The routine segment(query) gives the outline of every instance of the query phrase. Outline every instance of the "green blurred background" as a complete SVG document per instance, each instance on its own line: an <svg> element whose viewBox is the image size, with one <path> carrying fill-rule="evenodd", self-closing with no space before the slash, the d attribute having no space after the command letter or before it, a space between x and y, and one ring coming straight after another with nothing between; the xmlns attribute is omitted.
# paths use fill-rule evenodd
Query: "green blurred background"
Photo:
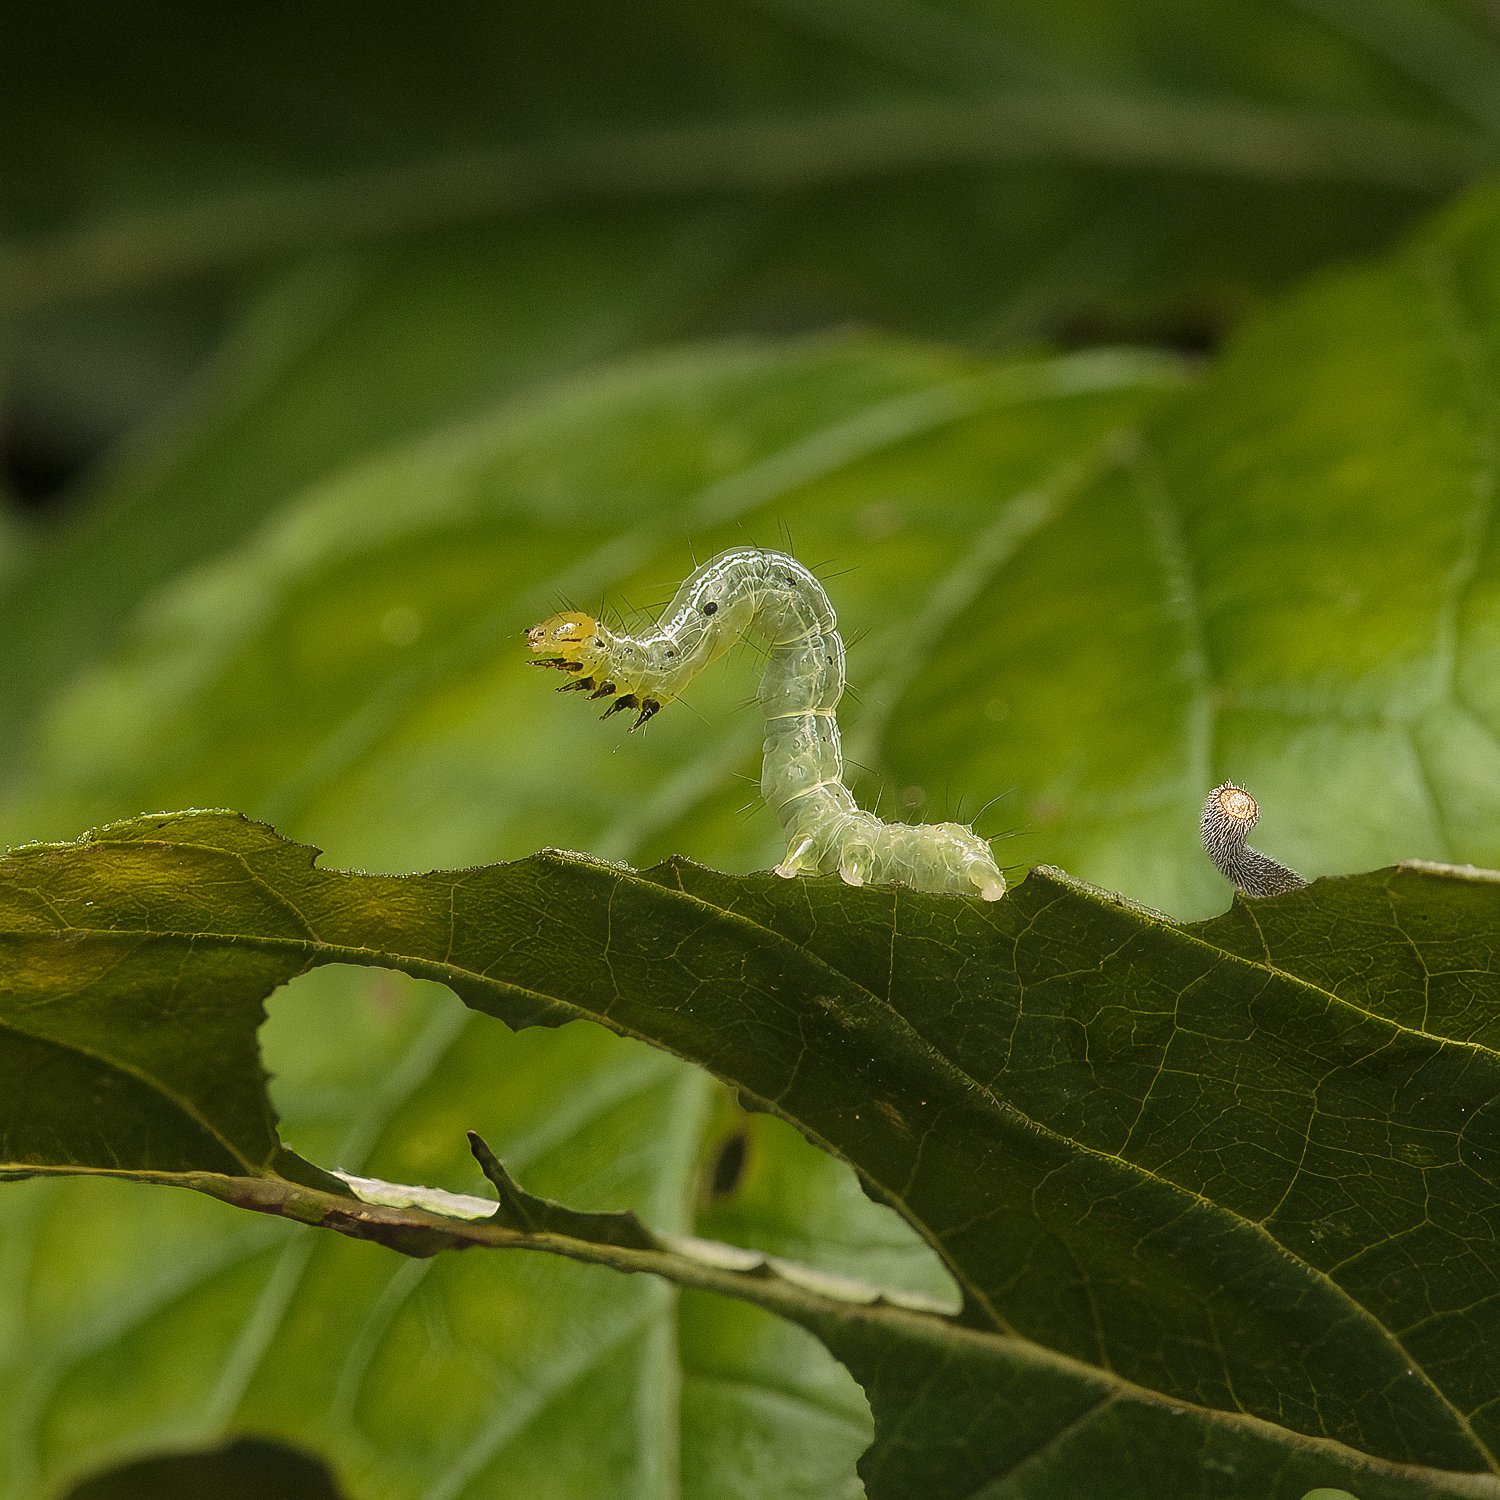
<svg viewBox="0 0 1500 1500"><path fill-rule="evenodd" d="M1314 874L1422 856L1500 861L1493 618L1494 575L1473 521L1500 337L1500 215L1481 187L1411 251L1407 236L1500 165L1500 7L1484 0L762 0L241 7L55 0L0 16L0 842L70 837L97 821L177 805L232 805L326 849L329 863L395 870L516 857L553 843L641 863L674 852L740 870L771 862L778 831L756 801L752 655L629 741L522 671L520 630L565 599L638 617L720 545L789 543L824 574L853 641L847 725L861 795L891 816L976 816L1016 866L1045 859L1185 917L1222 908L1226 893L1195 847L1197 803L1226 774L1264 794L1266 846ZM808 1339L749 1310L517 1256L415 1262L121 1183L31 1183L0 1188L0 1496L51 1495L145 1454L222 1452L91 1481L81 1495L328 1491L260 1438L316 1455L350 1496L853 1496L870 1419L858 1390ZM462 1132L477 1127L539 1191L938 1291L943 1275L899 1223L773 1119L747 1116L686 1068L583 1026L517 1038L394 976L319 973L277 997L264 1036L289 1143L330 1166L478 1192ZM1453 692L1428 694L1435 652Z"/></svg>

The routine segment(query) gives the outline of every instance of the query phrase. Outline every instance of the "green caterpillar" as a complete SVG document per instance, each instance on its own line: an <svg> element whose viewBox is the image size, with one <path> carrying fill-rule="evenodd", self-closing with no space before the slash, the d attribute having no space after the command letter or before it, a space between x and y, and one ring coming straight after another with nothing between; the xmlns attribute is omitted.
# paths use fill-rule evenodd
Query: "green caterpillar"
<svg viewBox="0 0 1500 1500"><path fill-rule="evenodd" d="M761 790L787 835L788 851L775 873L785 876L836 872L849 884L898 882L925 892L978 892L986 901L1002 898L1007 886L987 843L965 825L946 823L923 825L892 824L858 808L845 782L836 710L845 686L844 648L827 594L811 572L787 553L748 547L723 552L690 574L655 627L636 637L613 631L588 614L570 611L553 616L527 633L536 664L575 674L561 691L576 690L614 699L606 714L633 709L638 729L747 632L760 635L769 649L757 693L765 721Z"/></svg>

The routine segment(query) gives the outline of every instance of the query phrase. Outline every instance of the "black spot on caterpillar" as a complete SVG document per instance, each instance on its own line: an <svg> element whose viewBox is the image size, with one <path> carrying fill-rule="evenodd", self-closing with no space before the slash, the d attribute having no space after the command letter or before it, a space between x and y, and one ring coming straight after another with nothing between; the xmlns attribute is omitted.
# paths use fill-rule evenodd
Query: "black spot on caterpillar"
<svg viewBox="0 0 1500 1500"><path fill-rule="evenodd" d="M845 784L836 708L844 690L844 648L829 599L814 575L788 554L756 548L739 548L720 554L690 575L656 624L638 637L615 631L577 610L554 615L526 633L536 664L584 674L578 685L600 683L593 697L620 693L605 714L638 708L633 729L639 728L748 631L760 635L768 649L758 692L765 724L761 789L788 837L788 851L775 873L788 877L803 873L838 873L847 883L898 882L930 892L977 892L988 901L1001 898L1007 886L988 846L969 826L952 823L922 825L890 824L858 808Z"/></svg>
<svg viewBox="0 0 1500 1500"><path fill-rule="evenodd" d="M1269 896L1300 888L1308 883L1292 870L1249 846L1247 840L1259 817L1259 808L1254 796L1231 782L1226 782L1209 793L1199 825L1204 848L1221 873L1244 894L1252 896Z"/></svg>

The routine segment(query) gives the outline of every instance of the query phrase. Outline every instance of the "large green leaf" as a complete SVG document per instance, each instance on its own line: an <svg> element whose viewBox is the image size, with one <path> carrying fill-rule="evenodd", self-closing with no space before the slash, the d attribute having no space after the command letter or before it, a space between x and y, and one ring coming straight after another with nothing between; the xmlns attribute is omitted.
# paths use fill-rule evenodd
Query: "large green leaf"
<svg viewBox="0 0 1500 1500"><path fill-rule="evenodd" d="M182 1185L427 1253L464 1229L425 1213L373 1214L276 1152L260 1069L245 1041L269 989L320 963L383 964L448 983L469 1005L520 1025L582 1015L698 1062L847 1161L936 1249L963 1296L954 1316L900 1299L891 1306L650 1234L636 1219L566 1212L528 1198L493 1168L503 1202L490 1243L528 1243L745 1297L815 1330L872 1389L878 1431L865 1474L873 1500L909 1494L918 1473L931 1494L1063 1494L1112 1459L1120 1495L1173 1493L1245 1498L1343 1482L1370 1496L1500 1494L1495 1369L1477 1353L1500 1337L1500 1149L1492 1138L1500 1078L1493 1018L1475 1013L1500 949L1500 878L1448 867L1407 867L1294 892L1194 929L1044 871L1001 904L717 874L682 862L643 873L569 856L410 878L324 872L302 848L232 814L194 813L140 820L9 857L0 889L7 960L0 1163L9 1171L96 1171Z"/></svg>
<svg viewBox="0 0 1500 1500"><path fill-rule="evenodd" d="M560 1264L515 1262L497 1279L468 1257L405 1265L357 1241L279 1233L270 1221L238 1226L220 1206L174 1194L143 1216L137 1188L73 1182L7 1188L3 1473L7 1493L27 1497L118 1456L216 1441L226 1429L281 1435L329 1458L349 1494L427 1494L438 1483L470 1495L505 1494L518 1472L534 1474L536 1493L561 1497L627 1482L646 1488L676 1474L684 1495L758 1496L779 1470L782 1494L849 1494L870 1421L853 1383L796 1328L635 1279L621 1283ZM334 1054L343 1027L348 1083L320 1067L323 1096L293 1098L297 1144L327 1138L327 1161L357 1170L474 1189L461 1131L476 1124L505 1142L513 1166L550 1191L604 1206L635 1205L669 1230L700 1228L700 1142L711 1152L727 1126L714 1124L706 1081L591 1029L513 1039L424 1004L416 1016L387 985L352 1002L301 981L280 1008L298 1011L298 1034ZM813 1257L838 1263L842 1240L893 1277L930 1281L911 1248L849 1184L790 1153L761 1116L753 1124L755 1172L778 1162L819 1211L796 1223L772 1184L748 1180L726 1199L765 1247L808 1255L800 1236L822 1235ZM582 1405L613 1440L581 1445L570 1414ZM371 1069L396 1056L392 1073L373 1087Z"/></svg>

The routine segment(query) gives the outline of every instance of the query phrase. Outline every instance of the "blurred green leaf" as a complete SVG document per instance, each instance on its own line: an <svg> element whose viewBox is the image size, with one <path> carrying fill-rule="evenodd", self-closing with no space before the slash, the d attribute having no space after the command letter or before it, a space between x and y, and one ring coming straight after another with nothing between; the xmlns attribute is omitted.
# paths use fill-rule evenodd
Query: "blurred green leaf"
<svg viewBox="0 0 1500 1500"><path fill-rule="evenodd" d="M7 728L23 728L46 687L110 648L122 621L162 578L233 545L299 486L360 456L597 357L678 333L773 332L858 320L979 344L1124 335L1200 343L1299 270L1384 243L1396 227L1500 156L1486 81L1500 64L1492 16L1468 3L1236 0L1211 12L1173 0L1056 5L737 0L706 21L669 4L633 7L627 24L610 8L437 6L419 39L396 6L331 7L299 20L293 47L281 18L153 0L129 13L88 1L13 17L7 38L18 63L0 104L0 294L18 350L13 417L66 468L88 464L78 523L0 605L0 632L17 646L0 668ZM203 344L225 325L238 330L205 366ZM278 289L258 304L266 271Z"/></svg>
<svg viewBox="0 0 1500 1500"><path fill-rule="evenodd" d="M445 2L416 39L399 7L362 6L357 27L335 6L300 20L295 49L276 16L203 14L179 0L155 0L126 17L97 2L16 17L10 41L22 64L0 104L0 225L10 223L0 298L13 309L236 268L383 236L423 237L451 225L584 206L600 214L598 243L629 227L642 199L666 197L758 222L763 249L730 305L786 324L857 315L944 335L993 337L1086 320L1153 319L1169 334L1331 256L1380 244L1393 227L1497 158L1495 111L1479 83L1500 61L1493 20L1481 7L1409 0L1372 17L1346 5L1234 0L1210 13L1177 0L1056 7L1027 0L961 5L738 0L701 19L667 3L633 7L628 22L609 7L512 6L493 15Z"/></svg>
<svg viewBox="0 0 1500 1500"><path fill-rule="evenodd" d="M1441 192L1494 160L1497 121L1474 77L1498 52L1488 16L1417 1L1372 27L1347 8L1234 0L1210 13L1174 0L1132 6L1101 0L1063 10L1031 0L969 6L736 1L700 18L667 3L634 7L628 18L595 4L560 18L551 6L517 6L495 13L442 4L416 39L396 6L363 6L357 28L337 6L303 21L294 50L275 16L200 15L177 0L158 0L127 20L105 4L19 19L12 42L25 60L2 114L18 191L9 218L41 236L10 255L11 300L75 295L328 243L589 199L715 192L796 192L840 182L1036 160L1270 180L1354 181Z"/></svg>
<svg viewBox="0 0 1500 1500"><path fill-rule="evenodd" d="M35 773L9 826L38 834L153 804L239 801L327 839L331 815L354 845L329 840L359 863L455 862L557 842L598 842L624 855L705 799L722 802L727 774L754 742L749 715L726 750L683 712L628 757L611 755L606 732L579 742L577 712L545 691L517 648L521 631L564 596L588 600L626 587L638 601L668 594L693 544L757 535L771 541L790 522L799 552L817 562L860 540L859 570L840 594L877 592L897 620L914 616L936 570L968 567L975 514L990 517L991 545L1018 544L1063 512L1143 411L1179 386L1177 369L1153 357L1106 353L991 365L923 348L850 339L660 355L575 381L320 487L228 559L155 596L139 644L61 696L33 752ZM720 834L721 858L759 857L771 829L756 822ZM720 715L744 685L728 677L708 683L694 701ZM394 772L405 786L397 797L368 781ZM570 761L578 767L558 796L543 794ZM663 790L644 802L626 793L645 778ZM696 783L672 777L674 760L697 768Z"/></svg>
<svg viewBox="0 0 1500 1500"><path fill-rule="evenodd" d="M0 630L15 648L0 660L0 683L14 710L0 728L0 744L8 744L49 690L110 644L129 615L166 580L240 543L277 504L326 473L478 411L491 411L503 398L642 342L653 342L688 322L744 253L745 228L731 216L679 212L667 217L616 217L604 236L594 215L562 216L505 234L455 234L417 248L322 259L297 266L265 292L174 414L133 439L80 499L84 511L0 597Z"/></svg>
<svg viewBox="0 0 1500 1500"><path fill-rule="evenodd" d="M621 337L546 363L548 331L570 326L538 305L532 354L469 343L473 364L442 389L442 324L509 303L475 230L466 291L461 241L331 260L302 268L266 303L263 364L253 324L216 391L123 469L113 541L81 567L72 548L39 554L29 596L62 632L79 618L76 676L36 668L26 612L7 615L6 683L30 681L41 715L10 712L3 837L68 836L88 822L186 802L238 804L328 846L337 862L392 869L493 859L560 842L638 861L677 851L742 870L770 862L774 826L735 777L756 769L750 664L702 684L690 707L622 745L522 671L516 634L559 597L655 605L698 557L730 542L785 540L824 572L854 645L847 719L870 801L933 817L1015 788L982 825L1025 829L1015 857L1046 857L1182 915L1208 914L1223 891L1193 840L1202 792L1229 773L1262 796L1266 847L1312 874L1422 855L1496 862L1495 540L1489 527L1496 351L1496 205L1482 196L1392 262L1315 287L1252 327L1193 394L1163 361L1108 354L1003 363L860 338L678 351L567 379L565 371L631 339L630 256L618 281ZM550 1265L496 1272L461 1258L395 1277L373 1249L322 1237L316 1250L184 1195L142 1222L137 1198L97 1181L10 1188L0 1246L0 1378L14 1473L152 1446L323 1422L359 1436L345 1469L367 1487L411 1485L436 1466L475 1494L547 1473L563 1404L587 1399L620 1436L554 1482L587 1493L673 1471L703 1496L849 1494L868 1423L857 1392L802 1334L757 1315ZM706 1232L930 1289L934 1272L907 1235L769 1118L731 1119L698 1079L600 1035L484 1037L385 981L368 988L327 974L298 980L265 1032L288 1138L303 1155L393 1179L475 1190L460 1132L477 1126L538 1191L594 1208L637 1207L662 1228ZM1010 272L947 228L943 177L900 188L904 221L855 188L778 208L768 223L807 226L783 240L748 216L749 277L732 234L715 261L712 211L702 214L704 323L780 322L778 255L826 291L826 266L853 252L930 305L918 322L962 326L973 288L1015 295ZM1080 174L1077 201L1123 205L1125 241L1179 219L1135 212L1130 190ZM384 1400L364 1376L418 1350L431 1393ZM703 1187L726 1141L752 1141L744 1181L721 1199ZM915 222L964 261L968 291L902 238ZM1071 277L1040 212L1033 244L1066 301ZM666 215L641 215L637 251L680 245ZM1255 193L1219 184L1217 202L1274 225ZM824 198L850 209L856 247L817 213ZM1294 190L1310 223L1341 189ZM984 211L1014 226L1015 196L1000 187ZM1084 259L1116 274L1114 229ZM1201 265L1201 247L1183 227L1182 265ZM566 1326L573 1364L549 1363Z"/></svg>
<svg viewBox="0 0 1500 1500"><path fill-rule="evenodd" d="M511 642L560 600L654 607L699 556L743 540L784 541L825 573L853 646L847 721L853 758L904 815L938 817L1014 788L988 825L1018 829L1017 861L1046 860L1183 916L1214 911L1223 888L1196 845L1196 808L1226 775L1250 785L1268 810L1262 836L1272 852L1310 875L1415 856L1500 864L1500 705L1493 666L1500 577L1492 515L1500 325L1500 200L1484 195L1389 261L1324 281L1253 325L1194 390L1158 360L1106 352L994 365L882 341L848 340L660 355L566 384L318 488L232 555L158 595L117 659L57 694L3 820L14 835L55 835L154 805L239 803L329 847L344 861L389 869L488 858L557 843L633 859L682 851L732 869L769 864L777 832L764 811L737 817L732 772L755 773L753 715L730 711L751 680L729 671L695 688L691 706L624 744L542 689Z"/></svg>
<svg viewBox="0 0 1500 1500"><path fill-rule="evenodd" d="M20 346L18 411L77 443L76 462L176 395L211 329L233 321L259 276L337 254L356 280L385 274L389 239L441 287L451 230L484 242L493 268L527 257L536 236L572 241L558 269L597 249L605 270L630 256L643 215L688 234L707 217L749 237L715 297L678 308L678 323L701 332L803 328L856 319L982 344L1055 333L1201 340L1292 274L1385 242L1394 228L1497 159L1497 120L1485 84L1500 62L1493 16L1465 0L1398 0L1373 9L1330 0L1235 0L1210 12L1173 0L1075 5L737 0L699 18L669 3L633 7L627 22L609 7L508 6L494 15L444 0L417 39L399 6L325 7L290 30L274 13L204 13L180 0L148 0L130 11L88 0L11 17L12 79L0 102L0 302ZM593 277L579 273L532 288L544 315L563 323ZM471 308L476 329L493 305L481 286ZM351 383L381 384L367 364L351 367ZM464 380L461 348L443 385Z"/></svg>
<svg viewBox="0 0 1500 1500"><path fill-rule="evenodd" d="M7 859L0 896L12 989L4 1019L3 1168L13 1171L97 1171L194 1186L237 1203L337 1224L368 1238L525 1236L622 1269L646 1269L754 1301L816 1331L872 1391L877 1440L863 1471L873 1500L908 1495L918 1476L933 1495L963 1497L1029 1470L1027 1493L1069 1495L1108 1456L1123 1494L1215 1496L1228 1500L1346 1480L1372 1496L1495 1494L1495 1372L1473 1354L1500 1337L1500 1264L1494 1256L1500 1163L1491 1117L1500 1082L1493 1017L1475 1009L1500 946L1500 876L1431 865L1327 882L1186 930L1117 898L1040 871L1000 905L814 881L727 877L682 862L645 872L557 855L452 874L381 878L315 869L310 852L232 814L195 812L120 823L73 845L31 847ZM526 1194L492 1163L503 1206L492 1221L352 1207L337 1183L285 1180L264 1129L264 1078L251 1049L206 1027L256 1025L265 993L309 965L384 964L448 983L469 1005L518 1025L582 1015L700 1063L843 1158L935 1248L963 1294L960 1314L870 1300L754 1262L741 1270L695 1242L656 1238L630 1215L574 1213Z"/></svg>

